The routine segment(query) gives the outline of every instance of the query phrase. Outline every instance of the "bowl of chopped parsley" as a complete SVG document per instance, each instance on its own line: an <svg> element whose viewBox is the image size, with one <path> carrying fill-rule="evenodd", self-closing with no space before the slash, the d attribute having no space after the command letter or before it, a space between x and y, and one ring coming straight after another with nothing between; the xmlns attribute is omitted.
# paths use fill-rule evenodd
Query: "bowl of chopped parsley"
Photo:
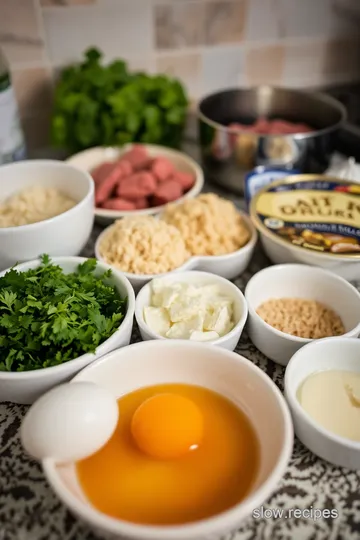
<svg viewBox="0 0 360 540"><path fill-rule="evenodd" d="M0 274L0 401L11 401L17 403L29 404L53 386L69 380L85 366L109 352L129 344L133 325L135 298L133 288L125 276L106 265L95 260L78 257L62 257L51 259L44 254L40 259L18 265Z"/></svg>

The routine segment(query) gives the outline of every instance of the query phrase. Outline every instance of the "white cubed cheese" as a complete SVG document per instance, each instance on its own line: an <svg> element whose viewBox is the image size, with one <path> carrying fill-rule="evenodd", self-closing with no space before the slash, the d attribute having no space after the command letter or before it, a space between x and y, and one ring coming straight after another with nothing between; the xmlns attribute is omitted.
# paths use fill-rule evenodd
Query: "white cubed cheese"
<svg viewBox="0 0 360 540"><path fill-rule="evenodd" d="M154 294L157 294L162 292L166 286L166 285L165 281L161 278L156 278L152 280L151 285L151 289Z"/></svg>
<svg viewBox="0 0 360 540"><path fill-rule="evenodd" d="M201 331L203 327L203 317L199 314L191 319L184 321L174 323L168 331L167 330L166 336L167 338L178 339L189 339L192 332L197 331Z"/></svg>
<svg viewBox="0 0 360 540"><path fill-rule="evenodd" d="M193 331L190 336L190 340L192 340L202 342L215 340L219 338L221 336L214 331L204 331L206 332L200 331Z"/></svg>
<svg viewBox="0 0 360 540"><path fill-rule="evenodd" d="M228 310L226 307L218 307L213 311L212 315L205 320L204 325L206 330L211 330L216 332L220 335L224 335L228 330L230 323L230 318Z"/></svg>
<svg viewBox="0 0 360 540"><path fill-rule="evenodd" d="M153 293L151 297L151 305L154 307L162 307L163 299L162 291L157 293Z"/></svg>
<svg viewBox="0 0 360 540"><path fill-rule="evenodd" d="M210 284L202 286L199 286L198 289L199 295L200 293L203 298L213 298L219 296L221 293L220 288L216 285Z"/></svg>
<svg viewBox="0 0 360 540"><path fill-rule="evenodd" d="M164 337L170 328L170 324L171 326L169 315L167 310L163 308L159 307L146 306L144 309L144 319L146 323L152 331Z"/></svg>
<svg viewBox="0 0 360 540"><path fill-rule="evenodd" d="M162 307L169 309L173 302L175 302L179 297L179 292L178 290L168 287L162 291Z"/></svg>
<svg viewBox="0 0 360 540"><path fill-rule="evenodd" d="M200 297L179 297L176 301L171 304L169 308L169 314L171 322L178 322L190 319L199 313L204 313L203 305L202 301Z"/></svg>
<svg viewBox="0 0 360 540"><path fill-rule="evenodd" d="M169 283L167 279L159 278L152 281L151 307L144 309L144 318L152 330L160 335L175 339L190 339L198 341L211 341L229 332L233 327L233 304L232 299L224 294L219 286L214 284L188 284L183 282Z"/></svg>
<svg viewBox="0 0 360 540"><path fill-rule="evenodd" d="M199 288L191 284L185 284L184 288L182 290L183 294L190 297L199 296L200 292L201 294L201 290L199 290Z"/></svg>
<svg viewBox="0 0 360 540"><path fill-rule="evenodd" d="M210 303L213 308L220 307L227 307L229 311L230 314L232 314L233 308L233 303L231 299L227 297L221 296L215 297L217 298L212 299Z"/></svg>

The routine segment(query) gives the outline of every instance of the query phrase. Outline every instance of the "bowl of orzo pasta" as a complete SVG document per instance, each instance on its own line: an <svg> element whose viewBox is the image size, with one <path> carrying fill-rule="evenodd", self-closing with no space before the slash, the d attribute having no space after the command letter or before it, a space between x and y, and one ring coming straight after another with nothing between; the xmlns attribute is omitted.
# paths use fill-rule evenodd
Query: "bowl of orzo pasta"
<svg viewBox="0 0 360 540"><path fill-rule="evenodd" d="M282 365L286 365L295 352L304 345L318 339L340 336L345 337L358 337L360 333L360 293L356 288L343 278L325 269L301 264L282 264L266 268L257 273L249 280L245 292L249 312L248 321L249 336L255 346L269 358Z"/></svg>
<svg viewBox="0 0 360 540"><path fill-rule="evenodd" d="M54 256L74 256L79 254L85 245L91 233L94 217L94 184L89 174L63 162L48 160L32 160L0 166L0 270L8 268L19 262L24 262L34 259L44 253Z"/></svg>

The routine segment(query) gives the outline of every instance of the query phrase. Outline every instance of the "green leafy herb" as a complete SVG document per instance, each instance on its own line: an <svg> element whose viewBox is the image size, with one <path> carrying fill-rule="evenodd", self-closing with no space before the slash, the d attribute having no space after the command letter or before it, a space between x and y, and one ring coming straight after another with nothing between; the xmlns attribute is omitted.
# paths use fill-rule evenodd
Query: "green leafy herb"
<svg viewBox="0 0 360 540"><path fill-rule="evenodd" d="M126 312L126 299L120 297L116 289L110 282L111 270L96 276L96 259L89 259L78 267L76 272L65 274L61 268L53 264L48 256L44 255L38 268L28 270L24 272L18 272L15 267L0 278L0 371L22 371L33 370L60 364L86 353L94 353L99 345L111 336L117 329Z"/></svg>
<svg viewBox="0 0 360 540"><path fill-rule="evenodd" d="M183 87L179 81L164 75L151 76L143 73L130 73L125 62L119 60L105 66L101 63L102 55L97 49L89 49L85 54L85 59L81 64L68 67L63 71L55 91L54 113L52 120L52 135L54 144L75 152L92 146L103 145L120 145L130 142L140 142L158 144L174 147L180 146L187 111L188 101Z"/></svg>

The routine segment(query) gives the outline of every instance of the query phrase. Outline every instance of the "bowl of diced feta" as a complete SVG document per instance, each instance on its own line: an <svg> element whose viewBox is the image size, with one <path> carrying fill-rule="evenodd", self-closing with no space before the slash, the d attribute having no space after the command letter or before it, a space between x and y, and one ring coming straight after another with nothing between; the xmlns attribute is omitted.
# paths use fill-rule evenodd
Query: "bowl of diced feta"
<svg viewBox="0 0 360 540"><path fill-rule="evenodd" d="M180 339L211 343L229 350L234 350L239 340L246 322L248 314L247 304L244 296L238 287L226 279L216 275L200 271L185 271L180 273L173 273L152 280L141 289L136 299L135 316L143 340L162 339Z"/></svg>

